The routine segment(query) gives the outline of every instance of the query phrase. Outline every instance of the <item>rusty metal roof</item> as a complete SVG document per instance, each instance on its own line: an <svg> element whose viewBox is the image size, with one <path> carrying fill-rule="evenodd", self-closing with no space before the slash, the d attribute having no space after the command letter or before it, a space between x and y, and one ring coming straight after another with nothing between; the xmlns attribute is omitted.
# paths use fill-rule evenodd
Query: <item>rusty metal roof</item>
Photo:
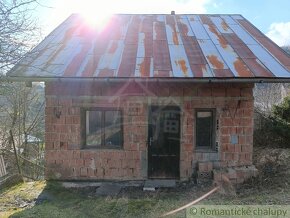
<svg viewBox="0 0 290 218"><path fill-rule="evenodd" d="M194 79L211 78L228 78L235 79L246 78L250 79L265 78L280 78L290 79L290 56L268 38L241 15L113 15L108 23L102 30L98 30L88 25L80 15L74 14L62 23L8 73L9 77L34 78L150 78L190 78Z"/></svg>

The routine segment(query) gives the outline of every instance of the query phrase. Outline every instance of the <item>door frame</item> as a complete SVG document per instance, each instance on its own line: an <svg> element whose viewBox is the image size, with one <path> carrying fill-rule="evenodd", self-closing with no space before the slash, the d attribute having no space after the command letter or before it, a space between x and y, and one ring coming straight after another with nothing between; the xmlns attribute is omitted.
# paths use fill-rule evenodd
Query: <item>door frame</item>
<svg viewBox="0 0 290 218"><path fill-rule="evenodd" d="M149 154L150 156L149 150L150 144L149 140L150 140L149 130L151 119L152 107L164 108L169 107L175 107L179 113L179 141L178 160L178 176L177 176L173 178L157 178L160 179L175 179L179 180L180 178L180 167L181 167L180 163L181 145L182 145L181 140L182 131L181 127L182 127L181 109L180 105L174 104L162 105L158 105L154 104L152 105L148 105L147 110L148 108L147 116L148 114L147 120L148 124L147 125L147 141L146 139L147 147L147 178L150 179L158 179L155 177L151 177L150 174L150 167L149 169L150 163L149 164L150 159Z"/></svg>

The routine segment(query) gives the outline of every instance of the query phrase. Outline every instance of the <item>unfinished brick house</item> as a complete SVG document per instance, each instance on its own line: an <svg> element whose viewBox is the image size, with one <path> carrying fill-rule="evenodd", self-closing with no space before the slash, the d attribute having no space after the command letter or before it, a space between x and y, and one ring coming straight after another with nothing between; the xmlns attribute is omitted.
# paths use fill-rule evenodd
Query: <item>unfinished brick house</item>
<svg viewBox="0 0 290 218"><path fill-rule="evenodd" d="M114 15L102 29L90 27L80 15L72 15L50 34L8 74L11 79L25 81L45 81L46 113L45 157L47 178L66 180L132 180L165 179L187 180L198 177L213 177L217 182L224 173L234 182L239 183L256 174L256 169L252 164L253 142L253 87L256 82L290 81L290 57L244 18L240 15L172 15Z"/></svg>

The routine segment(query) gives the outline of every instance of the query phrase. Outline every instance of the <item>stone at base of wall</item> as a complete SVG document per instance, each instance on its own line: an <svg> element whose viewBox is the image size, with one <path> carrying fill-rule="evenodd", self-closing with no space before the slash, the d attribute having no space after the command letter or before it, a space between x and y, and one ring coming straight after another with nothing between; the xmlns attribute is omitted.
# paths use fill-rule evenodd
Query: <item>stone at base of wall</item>
<svg viewBox="0 0 290 218"><path fill-rule="evenodd" d="M213 170L214 182L214 183L218 184L222 181L222 177L225 176L234 184L237 184L242 183L246 180L252 177L256 177L258 173L258 171L254 165L250 165L250 166L237 167L233 167L223 168Z"/></svg>

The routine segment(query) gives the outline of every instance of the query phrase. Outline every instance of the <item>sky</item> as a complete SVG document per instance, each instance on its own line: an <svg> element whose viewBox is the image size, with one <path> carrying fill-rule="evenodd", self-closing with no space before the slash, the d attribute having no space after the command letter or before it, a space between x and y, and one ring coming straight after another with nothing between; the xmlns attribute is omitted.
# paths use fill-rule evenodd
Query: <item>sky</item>
<svg viewBox="0 0 290 218"><path fill-rule="evenodd" d="M43 31L44 37L63 21L72 13L80 13L88 15L91 17L103 16L114 13L152 13L169 14L173 9L178 14L186 13L193 14L241 14L265 34L279 45L281 46L286 45L290 46L290 0L104 0L100 1L94 0L43 0L43 4L49 7L38 7L36 15L38 18Z"/></svg>

